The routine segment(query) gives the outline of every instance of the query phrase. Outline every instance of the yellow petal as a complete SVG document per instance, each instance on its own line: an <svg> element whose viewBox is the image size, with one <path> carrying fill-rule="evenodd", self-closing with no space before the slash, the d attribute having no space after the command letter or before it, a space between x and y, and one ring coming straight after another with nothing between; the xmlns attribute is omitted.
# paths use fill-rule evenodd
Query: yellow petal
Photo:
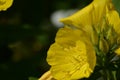
<svg viewBox="0 0 120 80"><path fill-rule="evenodd" d="M120 48L119 48L115 50L115 53L119 55L120 55Z"/></svg>
<svg viewBox="0 0 120 80"><path fill-rule="evenodd" d="M92 28L91 27L95 25L98 25L101 20L104 16L102 15L105 15L107 4L109 4L108 1L110 0L94 0L93 2L86 7L74 14L66 18L61 19L60 21L64 23L64 24L71 25L78 28L82 28L84 30L88 32L89 30L90 32Z"/></svg>
<svg viewBox="0 0 120 80"><path fill-rule="evenodd" d="M38 80L54 80L51 78L53 78L50 71L48 71L44 73Z"/></svg>
<svg viewBox="0 0 120 80"><path fill-rule="evenodd" d="M77 40L81 40L81 39L85 41L88 40L89 40L89 36L84 32L77 29L73 29L67 26L66 26L63 28L59 29L59 30L56 35L55 41L63 46L67 47L65 46L67 45L68 47L68 44L72 46L76 45L75 44L76 39ZM87 38L87 39L86 40L86 38Z"/></svg>
<svg viewBox="0 0 120 80"><path fill-rule="evenodd" d="M82 66L81 69L76 71L72 76L73 77L76 79L80 77L82 78L85 74L87 79L90 75L90 72L94 71L89 68L89 64L86 64Z"/></svg>
<svg viewBox="0 0 120 80"><path fill-rule="evenodd" d="M117 11L113 10L111 11L110 11L106 14L106 18L110 26L112 26L119 35L120 33L120 28L119 30L120 25L120 21L119 14Z"/></svg>
<svg viewBox="0 0 120 80"><path fill-rule="evenodd" d="M12 5L13 1L14 0L0 0L0 11L2 11L3 9L3 11L7 9Z"/></svg>
<svg viewBox="0 0 120 80"><path fill-rule="evenodd" d="M51 70L50 68L53 77L56 79L61 80L69 80L82 78L87 77L89 77L91 73L92 73L96 63L96 58L94 49L92 45L90 44L89 39L85 38L83 42L84 35L83 36L82 38L81 34L85 34L78 30L68 28L70 27L66 27L61 29L60 29L57 34L56 37L55 43L51 45L50 49L48 50L47 61L51 66ZM80 76L79 74L80 72Z"/></svg>

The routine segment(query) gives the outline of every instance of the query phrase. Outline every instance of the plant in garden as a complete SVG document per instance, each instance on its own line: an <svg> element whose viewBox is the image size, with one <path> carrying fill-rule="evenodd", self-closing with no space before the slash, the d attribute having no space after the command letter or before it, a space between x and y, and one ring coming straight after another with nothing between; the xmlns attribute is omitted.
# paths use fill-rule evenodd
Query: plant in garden
<svg viewBox="0 0 120 80"><path fill-rule="evenodd" d="M60 21L64 23L65 27L59 29L59 30L56 35L55 42L50 47L48 51L47 57L47 61L50 66L51 64L50 73L54 80L76 80L81 79L85 80L87 79L94 80L98 79L107 80L118 80L119 78L118 76L120 72L119 66L120 68L120 57L119 59L120 51L120 20L118 12L115 9L113 5L111 0L93 0L93 2L81 10L74 14L66 18L61 19ZM39 79L42 80L48 80L46 79ZM52 78L49 79L52 80Z"/></svg>

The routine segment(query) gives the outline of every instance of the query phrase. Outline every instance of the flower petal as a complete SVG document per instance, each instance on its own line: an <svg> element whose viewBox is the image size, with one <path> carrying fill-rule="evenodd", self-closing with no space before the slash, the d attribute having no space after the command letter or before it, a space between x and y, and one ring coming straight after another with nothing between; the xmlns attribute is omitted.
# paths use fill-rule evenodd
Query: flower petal
<svg viewBox="0 0 120 80"><path fill-rule="evenodd" d="M112 26L118 34L120 34L120 30L119 29L120 25L120 21L119 14L117 11L113 10L111 11L110 11L106 14L106 18L110 26Z"/></svg>
<svg viewBox="0 0 120 80"><path fill-rule="evenodd" d="M66 80L77 79L85 77L89 77L92 72L94 68L96 63L96 59L95 52L92 45L90 44L89 39L87 41L87 37L84 41L82 40L85 39L85 37L82 38L84 39L82 39L81 35L83 35L83 33L81 31L72 29L69 27L65 27L61 29L60 29L57 34L56 38L56 42L53 44L51 46L48 52L47 59L48 62L51 66L51 71L54 78L60 80ZM78 74L80 73L81 75Z"/></svg>
<svg viewBox="0 0 120 80"><path fill-rule="evenodd" d="M69 17L61 19L60 21L64 23L64 24L71 25L78 28L82 28L84 30L88 32L89 30L90 32L92 28L90 28L94 25L100 24L99 23L104 16L102 15L105 15L107 4L111 3L110 2L109 0L94 0L93 2L86 7L74 14Z"/></svg>
<svg viewBox="0 0 120 80"><path fill-rule="evenodd" d="M2 11L3 9L3 11L7 9L12 5L13 1L14 0L0 0L0 11Z"/></svg>
<svg viewBox="0 0 120 80"><path fill-rule="evenodd" d="M119 48L115 50L115 53L118 55L120 55L120 48Z"/></svg>

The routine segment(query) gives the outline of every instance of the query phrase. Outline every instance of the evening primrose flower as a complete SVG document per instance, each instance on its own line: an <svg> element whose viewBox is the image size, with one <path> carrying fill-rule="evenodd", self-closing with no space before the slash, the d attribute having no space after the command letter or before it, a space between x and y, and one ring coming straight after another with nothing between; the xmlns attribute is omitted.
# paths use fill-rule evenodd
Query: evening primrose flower
<svg viewBox="0 0 120 80"><path fill-rule="evenodd" d="M60 21L64 23L66 25L67 25L78 28L79 29L83 30L88 34L91 39L91 40L94 45L98 45L99 41L98 43L99 38L98 40L98 33L99 35L106 25L105 19L106 13L113 7L109 7L110 5L112 6L111 1L109 0L93 0L93 2L81 10L77 12L73 15L70 16L66 18L61 19Z"/></svg>
<svg viewBox="0 0 120 80"><path fill-rule="evenodd" d="M110 2L110 0L93 0L93 2L89 5L76 13L73 15L69 17L61 19L60 21L67 25L70 25L86 31L91 33L92 31L92 26L95 26L98 27L96 26L102 24L100 23L104 16L102 15L105 15L106 11L106 9L108 5Z"/></svg>
<svg viewBox="0 0 120 80"><path fill-rule="evenodd" d="M55 43L51 45L51 46L48 52L47 60L50 65L51 65L51 69L50 70L53 77L54 78L58 80L67 80L78 79L86 77L86 78L90 76L91 72L92 73L96 63L96 58L94 49L92 45L87 37L87 34L85 37L85 33L79 30L70 28L71 27L63 27L65 28L61 28L58 32L55 39Z"/></svg>
<svg viewBox="0 0 120 80"><path fill-rule="evenodd" d="M6 10L12 5L13 1L14 0L0 0L0 11L5 11Z"/></svg>
<svg viewBox="0 0 120 80"><path fill-rule="evenodd" d="M119 28L120 24L120 20L118 12L115 10L111 0L93 0L93 2L86 7L79 11L73 15L70 16L66 18L61 19L60 21L64 23L66 25L67 25L78 28L78 29L83 30L88 34L91 39L91 40L93 44L99 46L101 50L102 48L103 53L105 53L109 51L110 49L108 48L112 48L116 42L120 43L119 42L118 40L120 39L119 35L120 37L120 30Z"/></svg>
<svg viewBox="0 0 120 80"><path fill-rule="evenodd" d="M120 30L119 32L120 21L119 16L117 12L114 8L111 0L93 0L93 2L86 7L74 14L66 18L59 20L65 24L65 27L60 29L57 33L55 40L55 43L53 43L48 51L47 60L48 64L52 65L51 66L50 70L53 77L54 78L58 80L75 80L83 78L88 78L93 71L95 66L98 65L104 67L106 67L107 56L116 53L119 55L120 53L120 45L118 44L120 39ZM99 57L98 63L96 65L96 56L97 58ZM99 60L101 61L99 64Z"/></svg>

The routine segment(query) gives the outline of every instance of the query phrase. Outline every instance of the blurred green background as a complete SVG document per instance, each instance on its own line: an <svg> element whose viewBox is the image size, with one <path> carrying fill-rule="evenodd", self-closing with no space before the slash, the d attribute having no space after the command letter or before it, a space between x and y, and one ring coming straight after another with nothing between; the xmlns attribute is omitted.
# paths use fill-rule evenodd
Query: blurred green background
<svg viewBox="0 0 120 80"><path fill-rule="evenodd" d="M61 23L55 22L57 16L57 19L63 17L69 16L72 12L73 13L79 9L83 8L84 7L89 4L92 0L14 0L14 2L12 6L6 11L1 11L0 14L0 80L30 80L39 78L42 74L48 70L49 70L50 66L48 65L46 61L47 51L48 50L50 45L54 42L55 35L58 29L63 26ZM114 0L114 4L116 4L117 10L120 11L119 6L120 1L116 0Z"/></svg>

